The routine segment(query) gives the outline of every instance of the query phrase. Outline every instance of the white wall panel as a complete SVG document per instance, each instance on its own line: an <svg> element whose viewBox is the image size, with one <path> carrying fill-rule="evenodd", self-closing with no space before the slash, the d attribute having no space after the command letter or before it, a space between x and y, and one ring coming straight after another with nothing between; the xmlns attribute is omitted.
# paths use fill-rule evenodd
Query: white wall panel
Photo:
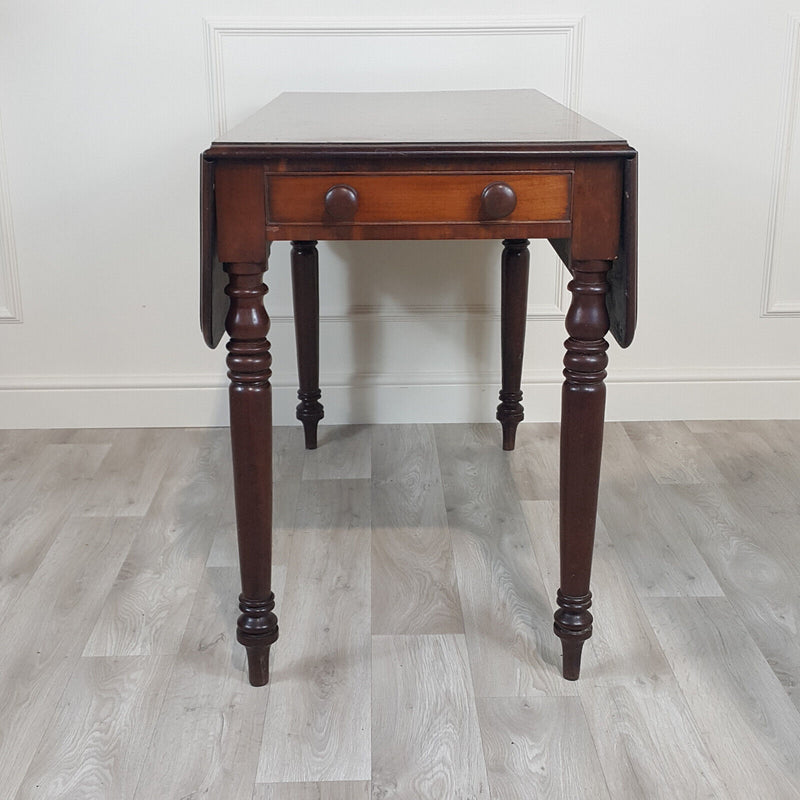
<svg viewBox="0 0 800 800"><path fill-rule="evenodd" d="M626 137L640 152L640 327L630 350L610 349L609 418L744 417L797 416L800 405L800 239L800 120L797 7L795 0L675 2L632 5L621 0L509 0L492 19L480 0L407 0L403 7L380 0L369 5L343 0L335 18L320 0L299 0L288 7L273 0L172 0L166 3L31 0L3 5L0 33L0 108L6 157L0 165L0 317L20 318L24 298L24 323L0 326L0 426L175 425L224 424L226 413L224 351L204 350L197 323L198 221L198 156L216 134L283 90L381 90L534 86ZM328 421L472 420L493 418L499 371L499 242L321 243L322 369ZM529 419L558 418L564 307L563 276L544 244L534 251L524 382ZM278 422L293 420L295 374L287 244L274 246L268 276Z"/></svg>
<svg viewBox="0 0 800 800"><path fill-rule="evenodd" d="M236 124L283 91L397 91L536 87L569 106L577 109L582 51L581 18L508 19L334 19L208 19L206 25L212 124L216 136ZM483 242L461 250L429 244L405 248L373 247L362 257L358 245L320 245L326 280L321 306L322 324L348 324L347 313L365 315L402 310L408 327L416 327L418 316L491 313L497 308L497 287L484 280L499 257L497 244ZM565 278L559 262L546 243L533 242L532 256L537 265L531 281L529 317L560 320L566 310ZM271 274L273 319L291 317L288 271L280 268ZM284 249L276 248L274 263L286 263ZM448 297L447 286L460 285L459 298Z"/></svg>
<svg viewBox="0 0 800 800"><path fill-rule="evenodd" d="M0 322L22 322L21 299L19 289L18 272L11 205L9 193L2 129L2 121L0 118Z"/></svg>
<svg viewBox="0 0 800 800"><path fill-rule="evenodd" d="M765 268L763 312L765 316L800 316L800 17L792 17L789 22L789 30L786 54L784 89L781 106L781 122L776 150L773 201L770 211L769 230Z"/></svg>

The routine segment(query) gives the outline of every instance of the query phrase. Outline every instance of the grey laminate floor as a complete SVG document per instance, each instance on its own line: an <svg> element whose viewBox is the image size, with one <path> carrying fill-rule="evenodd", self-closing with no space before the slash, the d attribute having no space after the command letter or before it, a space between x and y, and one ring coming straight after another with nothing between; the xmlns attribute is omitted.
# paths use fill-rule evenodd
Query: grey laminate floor
<svg viewBox="0 0 800 800"><path fill-rule="evenodd" d="M246 684L243 653L233 637L238 582L227 430L0 431L0 798L279 800L609 798L734 798L782 800L800 796L800 422L663 423L607 425L594 577L596 633L585 648L583 677L576 683L563 682L551 622L557 579L557 425L522 424L515 453L503 453L497 425L323 427L318 451L304 453L299 429L276 431L275 586L282 637L273 648L271 684L256 690Z"/></svg>

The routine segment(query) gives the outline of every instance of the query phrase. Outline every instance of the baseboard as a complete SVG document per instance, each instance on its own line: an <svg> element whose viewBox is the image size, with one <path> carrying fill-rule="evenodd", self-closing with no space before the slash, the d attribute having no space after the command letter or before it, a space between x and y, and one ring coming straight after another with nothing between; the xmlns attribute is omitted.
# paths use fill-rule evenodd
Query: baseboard
<svg viewBox="0 0 800 800"><path fill-rule="evenodd" d="M198 427L227 426L227 391L223 376L191 376L152 376L64 378L7 378L0 380L0 428ZM672 372L653 370L611 376L608 382L607 420L723 419L783 419L800 417L800 372L737 369ZM323 399L328 424L492 421L497 403L498 379L488 375L410 373L386 375L322 375ZM528 421L557 421L560 413L560 376L548 372L525 376L524 401ZM293 376L275 376L273 393L274 424L294 424L295 388Z"/></svg>

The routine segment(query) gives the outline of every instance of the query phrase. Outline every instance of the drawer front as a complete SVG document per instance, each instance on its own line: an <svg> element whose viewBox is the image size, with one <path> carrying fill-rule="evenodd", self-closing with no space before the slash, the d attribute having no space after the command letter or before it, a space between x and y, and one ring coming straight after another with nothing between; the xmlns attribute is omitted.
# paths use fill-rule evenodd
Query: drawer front
<svg viewBox="0 0 800 800"><path fill-rule="evenodd" d="M267 205L268 224L353 225L480 223L484 224L565 221L570 220L571 172L538 172L534 173L458 173L436 174L427 173L351 174L282 174L268 176Z"/></svg>

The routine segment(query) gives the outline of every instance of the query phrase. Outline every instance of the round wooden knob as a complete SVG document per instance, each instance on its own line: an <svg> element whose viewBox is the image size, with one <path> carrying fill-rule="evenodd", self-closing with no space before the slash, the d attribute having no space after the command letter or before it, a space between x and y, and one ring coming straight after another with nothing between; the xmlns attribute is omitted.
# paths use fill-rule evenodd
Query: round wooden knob
<svg viewBox="0 0 800 800"><path fill-rule="evenodd" d="M325 199L325 208L327 212L334 220L341 221L353 220L358 208L358 192L353 188L344 184L339 184L330 188L326 194Z"/></svg>
<svg viewBox="0 0 800 800"><path fill-rule="evenodd" d="M481 217L491 219L501 219L510 215L516 207L517 197L512 187L503 182L492 182L485 187L481 196Z"/></svg>

